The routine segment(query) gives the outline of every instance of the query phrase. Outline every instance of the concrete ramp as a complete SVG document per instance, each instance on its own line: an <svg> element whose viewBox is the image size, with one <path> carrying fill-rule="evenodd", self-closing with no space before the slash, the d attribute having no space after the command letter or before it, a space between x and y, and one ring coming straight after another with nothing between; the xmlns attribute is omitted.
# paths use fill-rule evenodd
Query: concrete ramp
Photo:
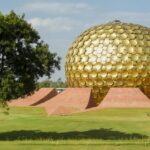
<svg viewBox="0 0 150 150"><path fill-rule="evenodd" d="M21 106L19 107L23 106L21 107L30 106L35 106L40 104L48 100L54 96L58 94L57 93L55 89L51 88L43 88L39 89L40 90L34 92L32 95L26 96L24 98L20 98L15 100L10 101L8 104L10 106L17 106L15 107L19 106L17 107Z"/></svg>
<svg viewBox="0 0 150 150"><path fill-rule="evenodd" d="M105 96L103 100L98 107L103 108L145 108L150 107L150 99L143 94L140 89L136 88L111 88L108 92L106 96Z"/></svg>
<svg viewBox="0 0 150 150"><path fill-rule="evenodd" d="M92 92L91 88L67 88L67 89L51 99L47 101L46 102L39 105L37 105L45 108L48 115L64 115L74 113L91 107L96 106L96 105L93 100L92 96Z"/></svg>

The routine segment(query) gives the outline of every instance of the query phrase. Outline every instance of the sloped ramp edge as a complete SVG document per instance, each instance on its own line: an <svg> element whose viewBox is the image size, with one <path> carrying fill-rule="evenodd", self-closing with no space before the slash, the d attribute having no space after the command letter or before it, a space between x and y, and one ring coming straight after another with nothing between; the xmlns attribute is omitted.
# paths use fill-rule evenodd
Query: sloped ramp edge
<svg viewBox="0 0 150 150"><path fill-rule="evenodd" d="M8 104L8 106L22 107L29 106L35 106L48 100L53 97L57 95L57 91L53 88L43 88L39 89L40 90L34 92L32 95L26 96L23 98L19 98L15 100L10 101Z"/></svg>
<svg viewBox="0 0 150 150"><path fill-rule="evenodd" d="M72 114L74 112L79 112L80 110L76 108L72 107L63 106L59 106L54 110L52 111L50 115L63 115Z"/></svg>
<svg viewBox="0 0 150 150"><path fill-rule="evenodd" d="M98 107L101 108L150 108L150 100L147 96L143 94L141 90L138 88L111 88L108 92L106 96L105 96L103 100L99 105Z"/></svg>
<svg viewBox="0 0 150 150"><path fill-rule="evenodd" d="M92 92L91 88L67 88L67 89L51 99L37 106L44 107L48 115L60 115L69 114L73 113L78 112L91 107L96 106L92 97Z"/></svg>
<svg viewBox="0 0 150 150"><path fill-rule="evenodd" d="M31 106L36 106L42 103L43 103L57 95L57 91L55 89L51 89L47 95L38 101L32 104Z"/></svg>

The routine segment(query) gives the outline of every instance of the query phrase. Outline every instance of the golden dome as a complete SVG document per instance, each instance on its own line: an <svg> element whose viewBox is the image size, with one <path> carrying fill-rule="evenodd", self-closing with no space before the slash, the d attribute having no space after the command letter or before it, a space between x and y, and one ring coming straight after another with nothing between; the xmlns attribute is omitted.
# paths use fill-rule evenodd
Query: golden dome
<svg viewBox="0 0 150 150"><path fill-rule="evenodd" d="M123 23L119 21L109 22L109 23L92 27L87 30L77 37L68 51L66 58L66 62L65 67L67 81L69 87L91 87L93 90L94 99L99 104L108 91L110 87L139 87L144 91L147 96L150 96L150 89L149 91L150 83L150 29L146 27L139 25L128 23Z"/></svg>

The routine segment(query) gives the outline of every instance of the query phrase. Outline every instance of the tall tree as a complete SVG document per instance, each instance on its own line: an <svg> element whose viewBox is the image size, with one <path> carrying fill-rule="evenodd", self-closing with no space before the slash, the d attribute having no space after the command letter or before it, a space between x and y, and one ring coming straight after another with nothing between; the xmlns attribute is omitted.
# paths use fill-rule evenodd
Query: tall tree
<svg viewBox="0 0 150 150"><path fill-rule="evenodd" d="M44 75L50 77L52 73L54 73L55 69L60 69L60 57L55 53L50 52L48 45L41 40L39 35L37 31L24 19L24 15L20 16L12 11L6 15L0 14L0 101L3 102L7 101L11 99L16 98L29 93L35 89L37 80Z"/></svg>

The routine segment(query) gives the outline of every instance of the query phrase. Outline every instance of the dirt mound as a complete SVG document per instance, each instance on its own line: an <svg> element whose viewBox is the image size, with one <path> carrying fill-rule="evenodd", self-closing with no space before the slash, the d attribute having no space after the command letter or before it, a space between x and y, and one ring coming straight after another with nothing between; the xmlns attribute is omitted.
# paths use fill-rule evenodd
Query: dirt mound
<svg viewBox="0 0 150 150"><path fill-rule="evenodd" d="M141 108L150 107L150 101L147 96L143 94L140 89L136 88L111 88L108 92L106 96L105 96L103 100L98 107L103 108Z"/></svg>
<svg viewBox="0 0 150 150"><path fill-rule="evenodd" d="M57 93L55 89L51 88L42 88L39 90L34 92L32 95L26 96L23 98L19 98L15 100L10 101L8 104L10 106L23 106L21 107L28 106L34 106L44 102L48 100L54 96L58 94Z"/></svg>
<svg viewBox="0 0 150 150"><path fill-rule="evenodd" d="M46 102L39 105L37 105L45 108L48 115L53 115L70 114L79 111L81 111L88 108L92 107L96 105L93 100L92 95L92 93L91 88L67 88L67 89L51 99L47 101Z"/></svg>

